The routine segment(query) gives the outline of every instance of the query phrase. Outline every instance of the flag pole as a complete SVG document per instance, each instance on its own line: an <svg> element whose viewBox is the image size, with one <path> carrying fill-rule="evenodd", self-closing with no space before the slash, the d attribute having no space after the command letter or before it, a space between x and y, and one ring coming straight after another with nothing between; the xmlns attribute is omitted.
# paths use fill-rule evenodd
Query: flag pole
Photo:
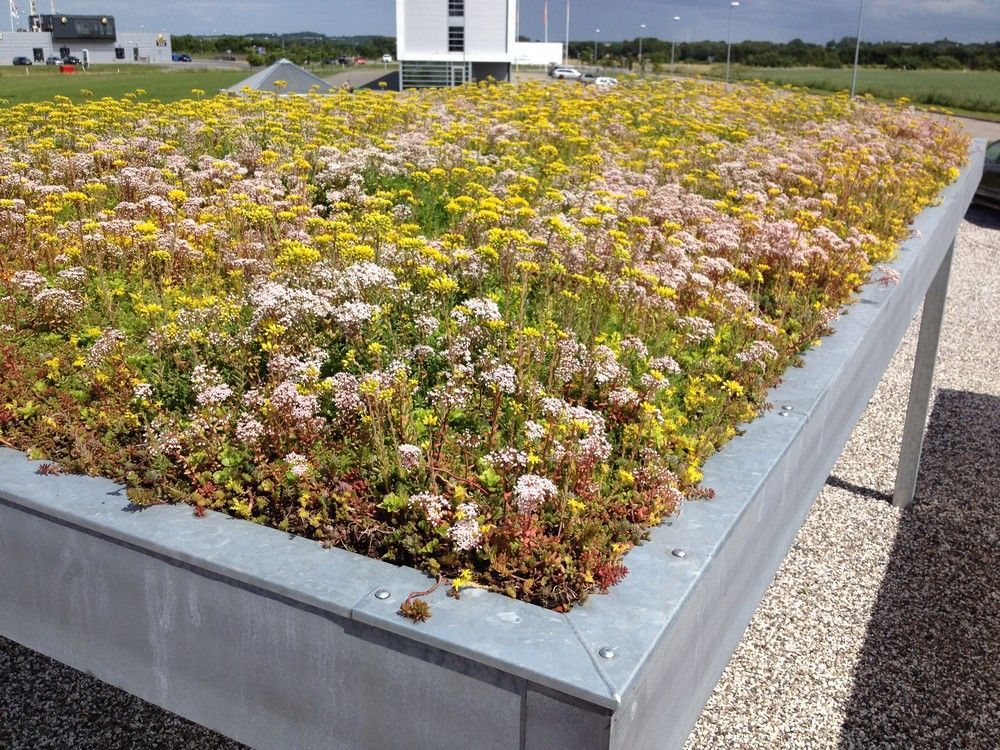
<svg viewBox="0 0 1000 750"><path fill-rule="evenodd" d="M543 11L544 29L544 42L548 44L548 0L545 0L544 5Z"/></svg>

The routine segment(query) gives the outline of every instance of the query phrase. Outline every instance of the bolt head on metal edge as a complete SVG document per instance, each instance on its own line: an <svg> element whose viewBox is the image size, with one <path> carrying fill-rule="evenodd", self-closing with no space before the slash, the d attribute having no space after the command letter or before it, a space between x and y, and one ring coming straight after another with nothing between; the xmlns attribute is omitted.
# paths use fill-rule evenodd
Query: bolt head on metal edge
<svg viewBox="0 0 1000 750"><path fill-rule="evenodd" d="M682 558L686 557L688 553L685 549L677 548L672 550L671 554L675 557Z"/></svg>
<svg viewBox="0 0 1000 750"><path fill-rule="evenodd" d="M598 650L598 655L605 659L614 659L616 656L616 652L614 648L610 646L603 646Z"/></svg>
<svg viewBox="0 0 1000 750"><path fill-rule="evenodd" d="M383 600L390 598L391 594L389 590L383 588L375 591L374 595L376 599Z"/></svg>

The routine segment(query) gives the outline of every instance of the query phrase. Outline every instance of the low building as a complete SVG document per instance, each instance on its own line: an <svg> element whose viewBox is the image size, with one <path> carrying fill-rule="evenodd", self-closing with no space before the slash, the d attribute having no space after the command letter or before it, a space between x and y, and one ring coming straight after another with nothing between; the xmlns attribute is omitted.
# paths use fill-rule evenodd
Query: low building
<svg viewBox="0 0 1000 750"><path fill-rule="evenodd" d="M561 45L517 42L517 0L396 0L397 56L400 67L400 88L452 86L488 78L504 81L510 80L512 64L558 64L562 59Z"/></svg>
<svg viewBox="0 0 1000 750"><path fill-rule="evenodd" d="M91 64L109 64L170 63L172 59L171 36L164 32L118 30L113 15L98 15L51 14L30 16L27 29L0 33L0 64L11 65L14 58L24 57L36 64L43 64L51 58L75 57Z"/></svg>

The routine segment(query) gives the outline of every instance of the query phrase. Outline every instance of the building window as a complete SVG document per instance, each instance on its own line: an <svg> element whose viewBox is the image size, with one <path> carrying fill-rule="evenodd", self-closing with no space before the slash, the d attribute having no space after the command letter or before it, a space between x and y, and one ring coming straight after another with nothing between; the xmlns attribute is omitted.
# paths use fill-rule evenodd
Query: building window
<svg viewBox="0 0 1000 750"><path fill-rule="evenodd" d="M464 52L465 48L464 41L464 27L449 27L448 50L450 52Z"/></svg>
<svg viewBox="0 0 1000 750"><path fill-rule="evenodd" d="M457 16L459 17L464 16L464 8L465 4L464 0L448 0L448 16Z"/></svg>

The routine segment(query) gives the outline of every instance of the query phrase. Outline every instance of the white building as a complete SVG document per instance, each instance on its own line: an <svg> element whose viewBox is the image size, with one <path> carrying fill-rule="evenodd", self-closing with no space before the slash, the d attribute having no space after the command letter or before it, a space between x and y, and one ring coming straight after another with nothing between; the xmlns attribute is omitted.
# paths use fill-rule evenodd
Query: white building
<svg viewBox="0 0 1000 750"><path fill-rule="evenodd" d="M0 33L0 64L10 66L15 57L26 57L35 64L44 64L47 59L74 57L96 64L170 63L172 59L170 34L147 31L121 31L116 28L114 19L111 15L89 16L66 14L30 16L26 29Z"/></svg>
<svg viewBox="0 0 1000 750"><path fill-rule="evenodd" d="M562 44L517 43L517 0L396 0L397 58L400 64L400 88L456 85L489 77L505 81L510 80L511 64L546 64L562 62Z"/></svg>

